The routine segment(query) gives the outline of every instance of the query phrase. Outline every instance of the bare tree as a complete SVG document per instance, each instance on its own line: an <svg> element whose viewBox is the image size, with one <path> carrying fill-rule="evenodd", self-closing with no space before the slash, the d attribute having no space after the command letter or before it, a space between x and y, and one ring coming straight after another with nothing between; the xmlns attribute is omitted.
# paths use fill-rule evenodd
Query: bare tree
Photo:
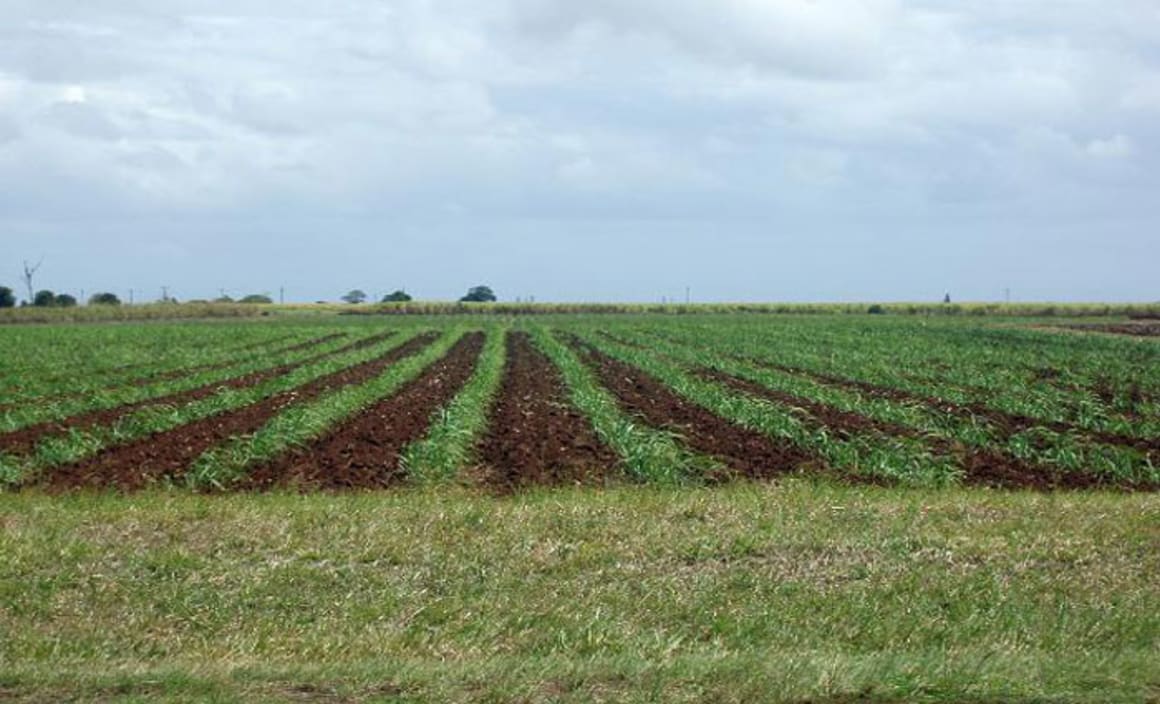
<svg viewBox="0 0 1160 704"><path fill-rule="evenodd" d="M35 266L30 266L26 259L23 263L24 278L28 293L28 301L30 305L34 298L33 278L43 263L43 256Z"/></svg>

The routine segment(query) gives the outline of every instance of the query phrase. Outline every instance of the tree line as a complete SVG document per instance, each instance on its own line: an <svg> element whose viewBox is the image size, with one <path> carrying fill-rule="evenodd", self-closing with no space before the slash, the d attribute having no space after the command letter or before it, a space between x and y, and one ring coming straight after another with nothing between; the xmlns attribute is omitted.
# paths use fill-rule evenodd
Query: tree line
<svg viewBox="0 0 1160 704"><path fill-rule="evenodd" d="M78 305L78 299L70 294L58 294L50 290L40 290L31 295L31 300L20 301L19 305L46 308L66 308ZM211 301L205 300L189 301L193 303L211 303L273 304L273 300L268 294L250 294L236 300L229 296L223 295ZM476 286L470 288L465 296L460 298L459 302L494 302L498 299L489 286ZM116 294L109 292L98 292L89 297L87 303L91 305L121 305L122 301ZM0 285L0 308L11 308L17 306L18 301L14 291L9 287ZM411 302L414 298L404 290L400 289L385 295L380 301L384 303L403 302ZM355 289L342 296L341 300L350 304L360 304L367 302L368 296L363 290ZM166 293L160 302L176 304L177 300Z"/></svg>

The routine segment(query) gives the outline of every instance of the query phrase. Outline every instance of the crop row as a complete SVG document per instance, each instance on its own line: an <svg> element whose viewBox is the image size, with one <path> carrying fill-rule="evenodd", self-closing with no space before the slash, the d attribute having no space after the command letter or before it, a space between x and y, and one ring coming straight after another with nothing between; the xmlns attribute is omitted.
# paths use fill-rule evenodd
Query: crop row
<svg viewBox="0 0 1160 704"><path fill-rule="evenodd" d="M770 479L791 474L834 477L842 481L928 486L964 483L1016 487L1117 487L1151 489L1160 486L1149 422L1130 424L1118 434L1098 424L1045 419L1043 423L1013 424L1001 398L988 413L967 397L936 403L935 391L897 373L881 376L882 360L867 365L857 349L834 342L851 331L819 325L815 342L800 328L751 328L729 319L674 322L649 319L607 326L605 320L582 318L524 325L449 320L429 329L411 323L389 331L367 325L344 327L345 336L280 355L235 350L195 371L141 386L118 387L76 405L19 406L5 416L12 430L0 437L0 480L10 486L141 488L162 483L202 490L261 489L278 486L306 489L381 487L399 483L460 481L505 490L532 483L713 482L739 478ZM896 344L923 356L921 328L894 329ZM279 344L310 338L301 330Z"/></svg>

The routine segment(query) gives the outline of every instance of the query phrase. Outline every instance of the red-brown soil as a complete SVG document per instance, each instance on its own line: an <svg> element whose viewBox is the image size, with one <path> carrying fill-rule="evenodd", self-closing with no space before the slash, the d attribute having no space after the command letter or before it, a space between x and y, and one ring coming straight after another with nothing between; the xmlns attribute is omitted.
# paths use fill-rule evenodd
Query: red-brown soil
<svg viewBox="0 0 1160 704"><path fill-rule="evenodd" d="M670 391L665 385L642 371L608 356L576 337L568 337L569 343L594 372L601 383L615 396L623 410L644 419L649 426L677 432L690 448L720 460L730 469L729 475L710 478L716 480L724 480L737 476L753 478L770 478L802 468L817 470L824 465L821 459L785 441L779 441L757 432L733 424Z"/></svg>
<svg viewBox="0 0 1160 704"><path fill-rule="evenodd" d="M856 413L834 408L825 404L774 389L712 369L698 367L690 370L696 375L738 391L779 404L802 409L840 438L868 432L892 436L922 438L936 454L954 457L964 471L964 482L971 485L1046 490L1109 487L1090 474L1067 471L1058 471L1028 463L1002 451L971 447L952 440L927 436L908 426L876 420ZM755 360L745 361L785 371L791 368ZM1148 491L1155 489L1149 486L1125 485L1119 488ZM621 342L614 335L603 333L606 337ZM850 381L864 391L863 383ZM883 389L892 396L896 390ZM878 387L870 386L873 391L879 391ZM805 370L794 370L797 375ZM823 383L834 383L826 379Z"/></svg>
<svg viewBox="0 0 1160 704"><path fill-rule="evenodd" d="M430 426L433 414L451 401L472 375L484 343L483 333L472 333L465 336L442 358L431 365L417 378L404 385L396 394L377 403L309 445L291 452L254 469L241 487L257 490L290 485L301 490L381 488L402 482L405 478L400 462L401 452L411 443L422 438Z"/></svg>
<svg viewBox="0 0 1160 704"><path fill-rule="evenodd" d="M939 412L964 418L981 417L996 429L996 438L1003 440L1021 432L1035 428L1047 429L1057 433L1073 435L1097 442L1134 448L1154 456L1160 449L1160 438L1139 438L1123 434L1089 429L1069 423L1035 418L991 408L983 403L958 404L941 398L920 394L829 374L776 363L760 359L737 357L742 361L762 367L812 379L826 385L855 390L872 397L881 398L901 403L917 403Z"/></svg>
<svg viewBox="0 0 1160 704"><path fill-rule="evenodd" d="M776 390L714 370L702 368L694 371L698 376L747 394L783 405L803 409L838 437L849 437L854 434L871 432L892 436L922 439L937 454L955 458L964 471L963 480L966 484L1002 488L1028 488L1042 490L1092 488L1100 486L1099 481L1090 475L1074 472L1057 472L1030 464L1000 451L968 447L952 440L929 437L908 426L881 421Z"/></svg>
<svg viewBox="0 0 1160 704"><path fill-rule="evenodd" d="M286 407L307 402L339 388L363 383L382 373L385 368L428 347L437 336L433 332L412 339L381 357L320 377L294 389L271 396L251 405L213 415L173 429L135 440L125 445L109 448L90 459L52 469L42 481L54 490L83 487L110 487L125 491L137 490L166 477L179 478L191 463L205 451L231 438L255 432Z"/></svg>
<svg viewBox="0 0 1160 704"><path fill-rule="evenodd" d="M512 331L506 339L507 353L502 386L491 415L488 433L478 445L481 466L481 478L485 483L502 491L511 491L525 485L601 484L618 462L618 456L600 441L588 420L570 402L565 384L559 372L543 353L534 347L526 333Z"/></svg>
<svg viewBox="0 0 1160 704"><path fill-rule="evenodd" d="M228 368L251 359L257 355L246 355L218 363L204 364L161 372L159 371L149 375L119 382L114 385L105 387L103 391L110 391L125 387L142 385L179 378L185 376ZM0 404L0 413L31 404L63 401L87 396L94 392L73 392L40 396L33 396L19 402ZM264 354L272 356L281 356L328 343L338 338L345 337L345 332L316 338L281 349L274 350ZM274 342L256 343L240 347L237 351L250 350L273 343ZM275 341L283 341L287 337L280 337ZM381 340L383 336L374 336ZM135 367L149 365L131 365Z"/></svg>
<svg viewBox="0 0 1160 704"><path fill-rule="evenodd" d="M98 379L116 374L154 367L156 362L137 362L104 368L86 371L85 376L90 379ZM230 351L236 354L285 341L291 336L282 336L277 338L251 343L235 348L228 348L223 351ZM277 352L282 353L291 352L321 344L339 337L345 336L346 333L337 333L301 343ZM73 379L77 374L73 372L60 373L45 377L37 377L42 382L52 382ZM213 365L201 365L177 371L187 372L195 370L208 368ZM135 383L145 383L138 380L128 380L119 385L131 385ZM236 357L222 366L228 366L237 362ZM5 407L14 407L18 404L12 403ZM18 385L14 390L22 390Z"/></svg>
<svg viewBox="0 0 1160 704"><path fill-rule="evenodd" d="M1160 323L1153 320L1142 319L1134 322L1115 324L1081 324L1062 326L1066 329L1087 332L1094 332L1139 337L1155 337L1160 336Z"/></svg>
<svg viewBox="0 0 1160 704"><path fill-rule="evenodd" d="M215 395L225 389L240 389L249 388L302 367L357 349L381 342L395 333L387 332L364 339L338 349L319 354L302 360L268 369L251 372L240 376L211 383L192 389L142 400L108 409L89 411L63 419L34 424L0 435L0 451L18 454L29 454L45 438L66 434L71 430L84 430L115 423L120 419L145 407L165 405L185 405Z"/></svg>

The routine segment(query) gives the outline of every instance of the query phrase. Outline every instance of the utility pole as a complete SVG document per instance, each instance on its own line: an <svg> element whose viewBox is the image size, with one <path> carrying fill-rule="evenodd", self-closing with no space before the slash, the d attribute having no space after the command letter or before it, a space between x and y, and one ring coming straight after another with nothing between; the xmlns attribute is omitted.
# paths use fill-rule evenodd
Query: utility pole
<svg viewBox="0 0 1160 704"><path fill-rule="evenodd" d="M133 305L134 303L134 289L130 287L129 292L129 305Z"/></svg>
<svg viewBox="0 0 1160 704"><path fill-rule="evenodd" d="M30 266L26 259L23 264L24 277L28 293L28 297L27 301L30 306L33 302L34 298L33 281L33 277L39 269L43 263L43 256L35 266Z"/></svg>
<svg viewBox="0 0 1160 704"><path fill-rule="evenodd" d="M162 286L162 294L163 292L162 301L164 303L168 303L170 299L169 296L169 286Z"/></svg>
<svg viewBox="0 0 1160 704"><path fill-rule="evenodd" d="M691 288L688 286L686 286L685 293L685 302L688 306L691 302Z"/></svg>
<svg viewBox="0 0 1160 704"><path fill-rule="evenodd" d="M279 301L280 305L284 305L285 301L284 295L285 289L283 285L279 290Z"/></svg>

